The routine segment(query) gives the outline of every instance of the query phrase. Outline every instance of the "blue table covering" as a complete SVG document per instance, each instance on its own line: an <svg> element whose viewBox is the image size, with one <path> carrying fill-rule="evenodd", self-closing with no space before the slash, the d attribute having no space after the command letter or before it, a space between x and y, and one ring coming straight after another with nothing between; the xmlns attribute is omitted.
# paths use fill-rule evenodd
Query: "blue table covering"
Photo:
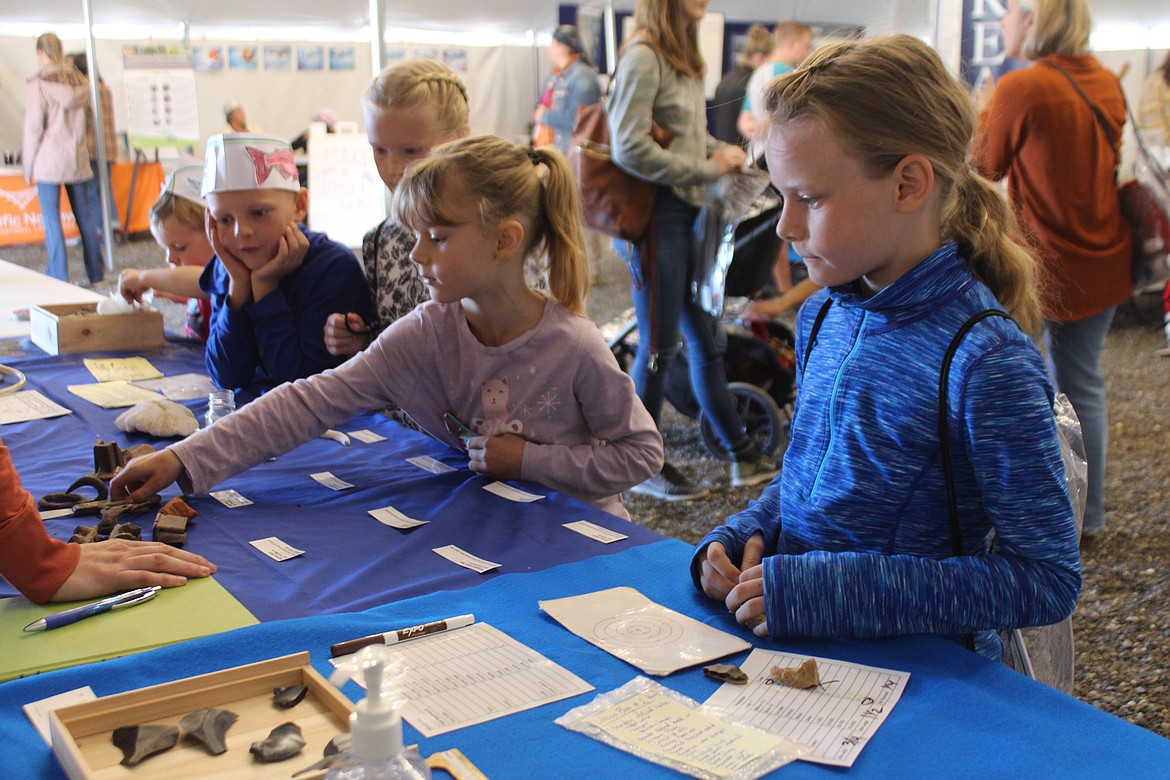
<svg viewBox="0 0 1170 780"><path fill-rule="evenodd" d="M586 679L597 691L421 741L423 754L457 747L490 778L675 777L679 775L553 724L556 717L638 676L638 670L588 644L539 611L537 602L622 585L632 586L659 603L750 639L721 607L695 593L686 571L692 548L678 540L667 540L531 574L504 575L473 589L436 593L352 614L340 614L266 623L129 657L0 684L0 764L11 778L62 777L54 757L21 713L21 705L88 684L100 697L308 649L317 670L329 675L329 645L340 640L470 612ZM1170 764L1170 742L935 637L908 637L876 641L756 641L759 646L907 671L912 675L902 697L852 768L844 770L799 761L776 771L772 776L790 778L1059 777L1063 778L1164 777ZM657 680L697 701L704 701L717 687L696 668ZM352 683L343 690L355 701L364 694ZM407 724L405 739L419 740L420 735Z"/></svg>
<svg viewBox="0 0 1170 780"><path fill-rule="evenodd" d="M374 412L363 414L338 427L342 432L365 428L387 437L383 443L342 445L320 438L223 482L217 489L234 488L255 504L230 510L206 495L187 500L199 513L189 530L186 548L206 556L220 567L216 578L259 619L268 620L364 609L401 598L480 585L509 573L530 572L659 540L662 536L533 483L515 482L516 486L548 497L533 503L515 503L482 490L491 480L466 470L466 455ZM93 470L92 446L96 438L125 447L143 442L162 447L170 442L118 430L113 421L122 410L104 410L68 392L66 385L94 382L78 354L50 357L38 352L0 358L26 372L30 386L75 413L64 417L1 426L0 435L10 450L24 486L37 496L62 491L77 477ZM201 345L170 342L159 351L142 353L165 375L204 371ZM439 558L431 549L452 544L502 565L491 573L479 574ZM564 528L562 524L584 519L625 534L630 538L605 545ZM386 527L366 512L388 505L429 524L407 531ZM283 562L271 561L248 543L272 535L306 554ZM79 522L93 526L96 517L50 520L45 523L55 537L68 538ZM435 476L404 459L427 454L458 470ZM356 487L341 491L330 490L308 476L326 470ZM153 512L135 518L147 536ZM201 417L206 401L191 401L187 405ZM15 592L0 579L0 596ZM178 494L174 486L164 496Z"/></svg>

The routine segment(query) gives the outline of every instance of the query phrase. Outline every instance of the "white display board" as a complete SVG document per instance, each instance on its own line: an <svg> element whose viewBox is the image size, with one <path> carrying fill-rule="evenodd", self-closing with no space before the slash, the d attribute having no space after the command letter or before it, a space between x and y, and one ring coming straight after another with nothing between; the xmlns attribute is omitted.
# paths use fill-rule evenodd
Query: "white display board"
<svg viewBox="0 0 1170 780"><path fill-rule="evenodd" d="M128 137L131 148L145 148L161 146L198 146L200 137L195 88L194 70L189 69L127 70L124 76L129 113Z"/></svg>
<svg viewBox="0 0 1170 780"><path fill-rule="evenodd" d="M309 185L309 229L326 233L330 238L353 248L360 248L364 234L385 219L387 189L377 173L368 140L364 134L352 133L329 134L312 132L309 142L308 181Z"/></svg>

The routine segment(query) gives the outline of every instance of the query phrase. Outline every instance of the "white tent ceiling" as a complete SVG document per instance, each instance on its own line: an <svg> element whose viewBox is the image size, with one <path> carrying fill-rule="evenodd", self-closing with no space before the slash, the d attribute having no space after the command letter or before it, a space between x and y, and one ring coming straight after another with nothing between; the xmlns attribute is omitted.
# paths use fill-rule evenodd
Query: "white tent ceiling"
<svg viewBox="0 0 1170 780"><path fill-rule="evenodd" d="M169 25L189 20L194 34L217 27L305 26L356 31L366 25L369 15L369 0L91 0L95 24ZM558 0L384 0L387 26L440 31L522 34L526 31L549 32L557 22ZM708 10L722 12L730 20L795 18L815 22L862 24L881 31L896 30L928 35L933 0L711 0ZM1090 0L1097 26L1153 27L1170 24L1170 4L1164 0ZM0 23L61 25L82 22L82 0L0 0ZM615 0L617 9L632 9L634 0ZM1007 0L981 0L992 8Z"/></svg>

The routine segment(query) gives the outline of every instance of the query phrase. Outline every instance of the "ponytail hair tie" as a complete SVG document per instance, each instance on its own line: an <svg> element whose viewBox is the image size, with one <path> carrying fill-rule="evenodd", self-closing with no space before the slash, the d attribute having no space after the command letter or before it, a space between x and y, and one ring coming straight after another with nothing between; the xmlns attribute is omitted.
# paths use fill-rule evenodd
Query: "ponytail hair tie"
<svg viewBox="0 0 1170 780"><path fill-rule="evenodd" d="M530 160L534 166L540 165L542 161L540 153L534 148L528 147L526 150Z"/></svg>

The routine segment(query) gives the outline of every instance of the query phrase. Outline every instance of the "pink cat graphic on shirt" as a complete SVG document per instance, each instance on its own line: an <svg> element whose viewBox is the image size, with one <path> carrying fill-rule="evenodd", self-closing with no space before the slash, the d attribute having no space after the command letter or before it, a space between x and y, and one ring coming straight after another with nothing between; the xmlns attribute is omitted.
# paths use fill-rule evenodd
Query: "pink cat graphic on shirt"
<svg viewBox="0 0 1170 780"><path fill-rule="evenodd" d="M472 427L479 435L490 436L505 433L520 434L523 429L523 422L517 419L508 421L508 383L506 378L490 379L483 383L481 390L481 398L484 408L484 418L473 418Z"/></svg>

